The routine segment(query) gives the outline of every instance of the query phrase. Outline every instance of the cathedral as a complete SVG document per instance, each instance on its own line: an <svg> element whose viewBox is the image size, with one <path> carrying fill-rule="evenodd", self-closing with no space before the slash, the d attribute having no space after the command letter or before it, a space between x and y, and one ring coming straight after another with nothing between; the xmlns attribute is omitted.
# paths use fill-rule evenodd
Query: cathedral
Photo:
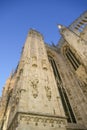
<svg viewBox="0 0 87 130"><path fill-rule="evenodd" d="M57 45L50 45L45 43L43 36L41 33L35 30L31 29L28 34L24 45L22 49L21 56L17 67L7 80L3 89L2 96L0 99L0 130L87 130L87 12L85 12L77 18L72 24L67 27L62 25L58 25L58 29L61 35L61 37Z"/></svg>

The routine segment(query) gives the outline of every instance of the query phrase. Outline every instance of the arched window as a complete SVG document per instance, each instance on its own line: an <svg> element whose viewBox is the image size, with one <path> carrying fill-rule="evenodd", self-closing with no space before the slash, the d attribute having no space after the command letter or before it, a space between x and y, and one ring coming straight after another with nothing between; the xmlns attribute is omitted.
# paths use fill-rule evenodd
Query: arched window
<svg viewBox="0 0 87 130"><path fill-rule="evenodd" d="M72 65L75 70L77 70L80 65L80 62L79 61L74 54L68 46L65 50L65 54Z"/></svg>
<svg viewBox="0 0 87 130"><path fill-rule="evenodd" d="M59 91L62 103L65 113L65 114L67 117L67 121L71 123L76 123L76 120L71 106L66 92L64 88L63 87L61 77L57 68L56 64L54 60L51 56L48 56L49 61L52 67L56 81L58 87L58 91Z"/></svg>

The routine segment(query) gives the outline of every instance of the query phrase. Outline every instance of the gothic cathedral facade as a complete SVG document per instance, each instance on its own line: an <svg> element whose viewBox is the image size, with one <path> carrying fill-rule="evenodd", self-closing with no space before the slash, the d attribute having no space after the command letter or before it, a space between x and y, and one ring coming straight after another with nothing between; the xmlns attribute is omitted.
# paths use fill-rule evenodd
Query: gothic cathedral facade
<svg viewBox="0 0 87 130"><path fill-rule="evenodd" d="M0 130L87 130L87 12L84 12L81 16L74 21L69 27L61 26L63 25L58 25L59 30L61 35L61 38L57 46L53 45L49 45L45 43L42 34L35 30L31 29L28 34L26 41L22 50L21 57L18 65L15 71L8 79L3 89L2 96L0 100Z"/></svg>

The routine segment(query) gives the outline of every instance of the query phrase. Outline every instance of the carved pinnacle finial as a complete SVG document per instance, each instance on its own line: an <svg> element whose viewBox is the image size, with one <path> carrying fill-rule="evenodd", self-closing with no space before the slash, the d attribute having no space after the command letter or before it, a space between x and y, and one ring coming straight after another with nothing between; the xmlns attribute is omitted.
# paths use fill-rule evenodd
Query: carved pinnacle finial
<svg viewBox="0 0 87 130"><path fill-rule="evenodd" d="M61 29L62 27L62 25L58 24L58 28Z"/></svg>

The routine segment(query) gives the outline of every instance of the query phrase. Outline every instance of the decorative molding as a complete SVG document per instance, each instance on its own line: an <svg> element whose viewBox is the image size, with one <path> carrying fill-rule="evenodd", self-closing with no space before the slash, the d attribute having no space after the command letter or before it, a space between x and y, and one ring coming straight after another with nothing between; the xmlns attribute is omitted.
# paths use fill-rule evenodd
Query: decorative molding
<svg viewBox="0 0 87 130"><path fill-rule="evenodd" d="M66 125L66 118L53 116L37 115L25 113L17 113L12 122L8 128L7 130L15 130L16 129L18 125L22 124L27 125L31 125L32 124L34 126L43 126L44 127L49 126L49 128L54 127L59 128L57 127L62 127L63 129Z"/></svg>
<svg viewBox="0 0 87 130"><path fill-rule="evenodd" d="M54 127L58 125L61 127L64 125L65 125L65 121L61 119L50 118L46 117L42 117L36 116L38 117L34 116L28 115L27 116L23 115L20 115L20 123L26 123L27 124L34 123L34 125L37 125L42 124L44 126L48 125L52 127Z"/></svg>

